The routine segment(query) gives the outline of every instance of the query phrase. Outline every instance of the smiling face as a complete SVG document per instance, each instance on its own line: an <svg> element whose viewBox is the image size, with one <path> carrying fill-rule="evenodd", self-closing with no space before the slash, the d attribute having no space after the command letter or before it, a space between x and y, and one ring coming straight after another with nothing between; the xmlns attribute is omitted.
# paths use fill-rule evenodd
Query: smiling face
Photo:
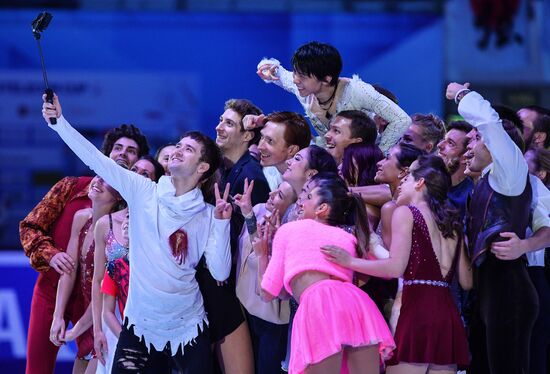
<svg viewBox="0 0 550 374"><path fill-rule="evenodd" d="M235 111L231 109L227 109L220 117L219 123L216 127L216 143L224 153L229 150L243 147L243 142L247 146L250 139L246 139L247 132L243 131L241 123L242 117Z"/></svg>
<svg viewBox="0 0 550 374"><path fill-rule="evenodd" d="M338 164L341 163L345 149L348 145L360 142L361 138L353 138L351 131L351 120L347 118L336 116L333 122L331 122L329 130L325 135L326 147L327 151L334 157Z"/></svg>
<svg viewBox="0 0 550 374"><path fill-rule="evenodd" d="M159 153L157 160L163 167L165 171L165 173L169 173L168 168L169 159L170 155L176 147L172 145L168 145L163 148L162 149Z"/></svg>
<svg viewBox="0 0 550 374"><path fill-rule="evenodd" d="M267 211L272 212L277 209L282 216L290 205L295 201L295 193L291 185L287 182L283 181L276 190L271 192L267 201L265 207Z"/></svg>
<svg viewBox="0 0 550 374"><path fill-rule="evenodd" d="M95 176L92 180L90 184L88 195L90 199L94 204L101 203L112 203L112 204L116 203L119 198L119 195L115 189L113 188L99 176Z"/></svg>
<svg viewBox="0 0 550 374"><path fill-rule="evenodd" d="M409 172L402 178L398 188L397 189L397 205L405 205L410 204L414 196L419 193L419 183L413 177L412 173L416 168L419 162L414 161L409 168Z"/></svg>
<svg viewBox="0 0 550 374"><path fill-rule="evenodd" d="M286 169L286 160L293 156L284 138L285 125L276 123L270 121L269 120L261 131L261 138L258 147L260 154L260 162L263 167L270 166L276 166L280 172L284 172Z"/></svg>
<svg viewBox="0 0 550 374"><path fill-rule="evenodd" d="M297 202L298 208L298 219L313 219L317 218L316 211L319 205L319 201L320 199L317 193L319 188L318 189L317 184L312 181L306 184L302 190L300 194Z"/></svg>
<svg viewBox="0 0 550 374"><path fill-rule="evenodd" d="M299 72L295 71L293 73L293 81L296 86L301 97L305 97L314 94L312 95L318 94L323 86L323 82L319 80L313 76L309 76Z"/></svg>
<svg viewBox="0 0 550 374"><path fill-rule="evenodd" d="M190 137L183 137L176 145L176 147L170 156L168 167L172 176L187 177L200 173L201 175L208 170L209 166L208 164L200 160L203 147L203 145Z"/></svg>
<svg viewBox="0 0 550 374"><path fill-rule="evenodd" d="M463 158L466 148L465 146L466 134L462 131L455 129L451 129L446 133L445 137L437 146L439 155L444 161L447 168L451 174L457 171Z"/></svg>
<svg viewBox="0 0 550 374"><path fill-rule="evenodd" d="M309 167L309 152L308 148L304 148L297 153L291 158L286 161L287 166L287 170L283 174L283 180L287 181L294 185L303 185L308 178L310 173L308 173Z"/></svg>
<svg viewBox="0 0 550 374"><path fill-rule="evenodd" d="M377 163L377 172L373 180L378 183L385 183L390 184L396 182L403 171L399 166L397 156L400 151L398 144L390 149L386 157Z"/></svg>
<svg viewBox="0 0 550 374"><path fill-rule="evenodd" d="M116 140L110 153L109 157L114 160L119 164L123 165L127 168L130 168L137 160L139 156L139 147L136 141L132 139L124 137L122 137Z"/></svg>

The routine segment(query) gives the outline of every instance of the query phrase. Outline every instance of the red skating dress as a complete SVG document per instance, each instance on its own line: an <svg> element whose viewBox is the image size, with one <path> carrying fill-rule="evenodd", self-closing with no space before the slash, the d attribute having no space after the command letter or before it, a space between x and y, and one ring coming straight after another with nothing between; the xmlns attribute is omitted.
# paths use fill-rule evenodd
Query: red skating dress
<svg viewBox="0 0 550 374"><path fill-rule="evenodd" d="M79 264L80 284L84 309L85 310L91 302L92 282L94 270L94 253L95 243L92 239L92 241L87 249L83 248L85 238L89 230L93 230L92 222L92 218L89 219L82 228L79 235ZM83 333L79 342L77 342L78 350L85 354L81 358L90 358L90 354L93 354L93 346L94 342L93 333L93 328L91 327Z"/></svg>
<svg viewBox="0 0 550 374"><path fill-rule="evenodd" d="M416 207L408 206L413 215L412 243L409 261L403 277L404 283L401 311L394 336L397 347L387 365L394 365L400 362L417 363L428 363L440 365L448 365L457 364L459 368L465 368L469 363L469 354L465 329L456 306L452 298L449 285L453 277L457 263L458 251L455 255L451 269L445 277L442 276L438 260L433 249L427 225L420 211Z"/></svg>

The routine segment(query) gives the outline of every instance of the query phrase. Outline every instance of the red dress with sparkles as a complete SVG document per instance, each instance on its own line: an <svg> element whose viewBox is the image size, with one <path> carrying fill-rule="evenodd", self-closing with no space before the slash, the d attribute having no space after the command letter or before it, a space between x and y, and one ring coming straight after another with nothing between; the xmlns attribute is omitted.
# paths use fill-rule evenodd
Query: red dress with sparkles
<svg viewBox="0 0 550 374"><path fill-rule="evenodd" d="M84 303L84 308L87 308L91 302L92 284L94 269L94 253L95 243L93 239L88 248L84 249L84 240L89 230L93 230L92 223L92 218L89 219L82 228L79 235L79 264L80 284L82 295L82 299ZM87 355L93 352L93 329L91 326L87 331L82 334L82 341L78 349ZM75 283L75 287L79 284Z"/></svg>
<svg viewBox="0 0 550 374"><path fill-rule="evenodd" d="M392 358L387 364L394 365L400 362L417 363L428 363L440 365L446 365L457 364L460 369L469 365L469 354L465 329L457 308L453 300L449 286L455 271L458 254L458 247L451 269L444 278L441 273L439 262L433 249L427 225L420 211L415 207L409 206L414 218L412 233L412 242L409 260L403 277L404 284L401 310L394 337L397 347Z"/></svg>

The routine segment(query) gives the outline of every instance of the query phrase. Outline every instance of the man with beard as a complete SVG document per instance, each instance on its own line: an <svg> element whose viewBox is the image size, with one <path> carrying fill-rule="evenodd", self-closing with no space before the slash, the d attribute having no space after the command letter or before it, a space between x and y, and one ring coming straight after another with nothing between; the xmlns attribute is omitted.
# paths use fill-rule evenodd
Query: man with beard
<svg viewBox="0 0 550 374"><path fill-rule="evenodd" d="M467 160L466 155L468 140L467 135L474 127L465 121L453 121L447 127L447 131L443 140L438 143L438 155L443 159L451 177L451 186L448 193L448 197L450 201L460 213L463 220L466 212L467 199L474 187L473 179L465 174L466 164ZM467 306L467 292L461 288L455 276L451 284L451 292L459 310L466 322L468 322L467 317L468 311L462 308Z"/></svg>
<svg viewBox="0 0 550 374"><path fill-rule="evenodd" d="M443 140L439 142L437 146L439 155L444 161L451 176L452 187L450 188L448 196L453 205L460 211L462 217L464 217L467 199L474 186L473 180L464 173L466 166L466 155L468 140L466 135L474 128L470 124L464 121L453 121L447 127L447 132Z"/></svg>
<svg viewBox="0 0 550 374"><path fill-rule="evenodd" d="M526 149L544 148L547 149L550 147L550 115L539 115L533 122L527 138L525 138L526 145ZM525 129L528 126L524 126Z"/></svg>
<svg viewBox="0 0 550 374"><path fill-rule="evenodd" d="M434 153L437 149L437 145L443 138L445 134L445 124L439 117L433 114L416 114L412 116L412 122L401 138L400 143L409 144L427 153ZM387 185L378 185L355 187L350 188L350 192L359 193L366 204L370 204L381 208L385 203L391 200L391 192Z"/></svg>
<svg viewBox="0 0 550 374"><path fill-rule="evenodd" d="M529 140L533 132L535 120L543 115L550 116L550 109L545 108L537 105L532 105L520 108L517 112L518 117L520 118L523 124L523 136L525 140Z"/></svg>

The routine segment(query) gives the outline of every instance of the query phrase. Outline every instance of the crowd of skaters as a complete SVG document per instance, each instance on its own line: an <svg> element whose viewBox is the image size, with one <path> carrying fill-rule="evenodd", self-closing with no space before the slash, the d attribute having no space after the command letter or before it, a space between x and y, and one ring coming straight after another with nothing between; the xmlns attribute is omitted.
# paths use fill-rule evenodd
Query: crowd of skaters
<svg viewBox="0 0 550 374"><path fill-rule="evenodd" d="M59 346L76 339L75 373L347 373L512 373L547 373L550 341L550 285L545 248L550 245L550 110L535 105L517 111L490 103L466 84L450 83L444 95L455 103L463 120L446 123L433 114L406 114L390 90L363 82L359 77L341 78L342 61L336 47L313 41L296 49L288 72L276 59L262 59L256 68L259 77L297 96L307 115L286 111L265 114L248 99L229 99L224 107L213 139L197 131L186 132L177 142L163 145L152 158L147 140L135 125L123 125L107 132L100 152L63 118L59 97L43 104L43 118L80 159L96 173L95 177L67 177L58 182L20 224L21 242L32 266L40 273L33 294L28 334L27 373L53 373Z"/></svg>

